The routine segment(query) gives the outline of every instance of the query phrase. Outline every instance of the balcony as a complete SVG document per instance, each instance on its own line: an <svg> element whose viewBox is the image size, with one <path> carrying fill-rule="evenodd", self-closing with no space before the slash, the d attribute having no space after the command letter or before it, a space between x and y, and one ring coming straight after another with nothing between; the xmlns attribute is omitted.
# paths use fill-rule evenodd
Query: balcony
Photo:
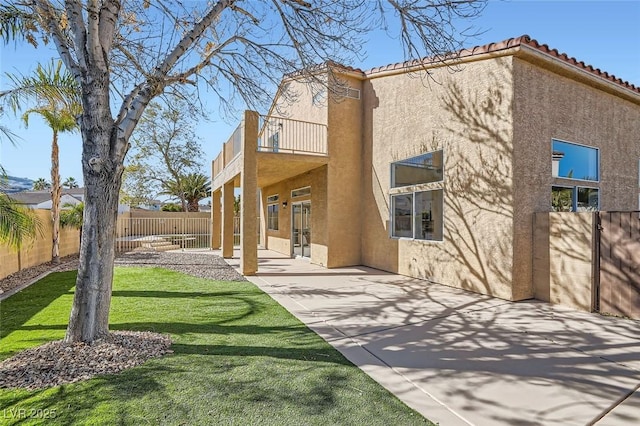
<svg viewBox="0 0 640 426"><path fill-rule="evenodd" d="M308 122L280 117L270 116L260 116L260 129L258 139L258 152L284 153L314 155L327 155L327 126L323 124Z"/></svg>
<svg viewBox="0 0 640 426"><path fill-rule="evenodd" d="M238 126L229 139L225 142L221 151L212 163L213 186L214 190L237 176L245 166L245 161L236 159L242 157L244 147L255 151L258 187L265 187L277 182L303 173L328 163L327 126L323 124L272 116L262 116L252 113L257 119L251 120L254 129L247 128L246 120ZM254 143L245 143L244 136L253 134L258 136Z"/></svg>

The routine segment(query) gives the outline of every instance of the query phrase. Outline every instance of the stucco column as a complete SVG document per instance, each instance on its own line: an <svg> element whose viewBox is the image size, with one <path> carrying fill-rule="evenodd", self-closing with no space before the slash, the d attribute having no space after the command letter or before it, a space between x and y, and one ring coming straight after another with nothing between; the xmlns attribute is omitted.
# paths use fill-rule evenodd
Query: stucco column
<svg viewBox="0 0 640 426"><path fill-rule="evenodd" d="M252 111L245 111L244 119L243 144L243 165L241 175L241 188L242 192L241 199L241 271L243 275L255 275L258 267L257 254L258 241L257 234L257 163L256 157L257 153L258 123L259 117L257 113Z"/></svg>
<svg viewBox="0 0 640 426"><path fill-rule="evenodd" d="M221 195L222 197L221 191L216 191L212 193L211 225L211 249L219 249L221 245Z"/></svg>
<svg viewBox="0 0 640 426"><path fill-rule="evenodd" d="M234 180L232 179L224 184L222 188L222 256L225 258L233 258L234 236L233 222L234 212Z"/></svg>

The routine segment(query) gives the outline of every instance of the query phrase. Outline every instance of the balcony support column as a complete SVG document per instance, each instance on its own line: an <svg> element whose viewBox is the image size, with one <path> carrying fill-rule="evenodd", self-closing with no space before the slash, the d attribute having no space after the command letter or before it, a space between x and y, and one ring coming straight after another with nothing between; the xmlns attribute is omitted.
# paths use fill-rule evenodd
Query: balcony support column
<svg viewBox="0 0 640 426"><path fill-rule="evenodd" d="M258 268L258 239L257 216L258 218L257 155L257 147L259 116L255 111L245 111L242 144L242 153L243 163L241 175L241 239L240 243L241 249L240 261L241 267L241 271L243 275L255 275Z"/></svg>
<svg viewBox="0 0 640 426"><path fill-rule="evenodd" d="M233 179L223 184L222 191L222 254L223 258L233 258L234 236L234 228L233 224L234 212L234 179Z"/></svg>
<svg viewBox="0 0 640 426"><path fill-rule="evenodd" d="M221 226L222 222L221 217L221 191L216 191L212 193L211 218L211 249L219 249L221 245L221 233L222 231Z"/></svg>

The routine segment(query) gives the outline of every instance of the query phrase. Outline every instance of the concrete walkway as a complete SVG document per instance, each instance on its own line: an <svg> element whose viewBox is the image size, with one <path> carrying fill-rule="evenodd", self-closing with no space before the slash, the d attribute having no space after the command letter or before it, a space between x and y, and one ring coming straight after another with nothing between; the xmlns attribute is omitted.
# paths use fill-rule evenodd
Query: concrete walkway
<svg viewBox="0 0 640 426"><path fill-rule="evenodd" d="M271 296L373 378L427 418L441 425L588 425L640 425L640 322L588 314L539 302L513 303L364 267L325 269L300 259L289 259L271 251L259 250L259 275L248 278ZM238 257L227 261L233 266L238 266Z"/></svg>

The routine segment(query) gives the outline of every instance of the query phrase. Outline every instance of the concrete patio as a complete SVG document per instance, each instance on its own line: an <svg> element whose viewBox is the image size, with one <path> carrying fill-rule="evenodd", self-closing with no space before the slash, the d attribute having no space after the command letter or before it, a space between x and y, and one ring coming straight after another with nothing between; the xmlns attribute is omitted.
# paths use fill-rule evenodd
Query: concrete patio
<svg viewBox="0 0 640 426"><path fill-rule="evenodd" d="M548 424L577 425L640 425L640 322L580 312L535 301L513 303L364 267L325 269L301 259L291 259L267 250L259 250L259 274L248 278L271 296L373 378L427 418L442 425L525 425ZM239 268L239 252L226 262Z"/></svg>

